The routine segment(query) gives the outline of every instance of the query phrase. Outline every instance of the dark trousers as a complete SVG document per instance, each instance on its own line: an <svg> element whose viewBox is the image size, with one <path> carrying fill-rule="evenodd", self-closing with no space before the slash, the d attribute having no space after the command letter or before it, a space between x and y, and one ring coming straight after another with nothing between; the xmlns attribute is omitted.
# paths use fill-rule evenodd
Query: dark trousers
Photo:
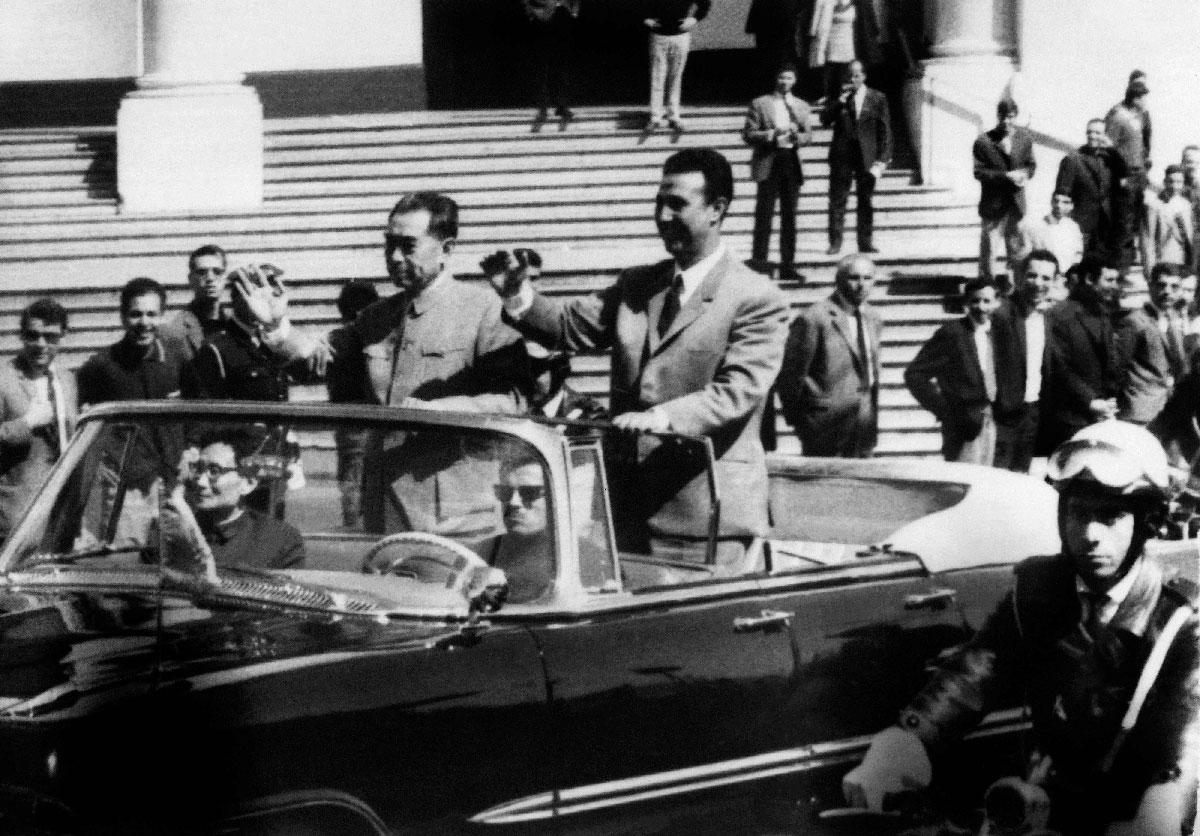
<svg viewBox="0 0 1200 836"><path fill-rule="evenodd" d="M773 215L777 201L780 209L780 233L779 244L781 263L785 266L793 265L795 258L796 230L796 214L801 178L801 168L793 149L777 149L774 153L771 172L765 180L758 182L757 187L752 253L755 260L763 261L767 260Z"/></svg>
<svg viewBox="0 0 1200 836"><path fill-rule="evenodd" d="M813 420L801 421L796 428L804 456L814 456L852 458L871 458L878 439L878 393L864 391L856 402L835 408L835 415L824 412Z"/></svg>
<svg viewBox="0 0 1200 836"><path fill-rule="evenodd" d="M542 108L566 108L568 104L568 67L573 47L573 36L575 20L564 8L559 7L549 21L542 23L534 21L535 31L535 72L538 85L537 107Z"/></svg>
<svg viewBox="0 0 1200 836"><path fill-rule="evenodd" d="M1122 275L1126 274L1136 259L1140 236L1145 220L1145 191L1147 184L1146 175L1139 171L1131 171L1127 178L1127 184L1118 191L1117 200L1120 204L1118 208L1118 266ZM1143 263L1145 263L1145 254L1143 253Z"/></svg>
<svg viewBox="0 0 1200 836"><path fill-rule="evenodd" d="M1039 407L1037 402L1027 403L1018 415L1008 416L997 424L997 436L993 466L1021 473L1028 473L1037 446L1039 419Z"/></svg>
<svg viewBox="0 0 1200 836"><path fill-rule="evenodd" d="M823 94L826 100L826 105L837 101L841 93L843 85L849 82L849 63L835 62L827 62L823 69Z"/></svg>
<svg viewBox="0 0 1200 836"><path fill-rule="evenodd" d="M843 238L846 209L851 183L855 186L857 198L857 234L858 248L863 251L872 245L873 231L873 207L872 200L876 182L875 178L870 172L843 162L831 161L829 219L829 241L832 246L840 246Z"/></svg>

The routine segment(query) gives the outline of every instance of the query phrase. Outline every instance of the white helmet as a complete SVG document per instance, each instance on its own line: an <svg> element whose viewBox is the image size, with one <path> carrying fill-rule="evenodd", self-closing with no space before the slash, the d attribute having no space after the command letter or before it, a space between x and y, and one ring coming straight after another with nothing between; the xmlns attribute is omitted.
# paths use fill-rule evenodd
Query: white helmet
<svg viewBox="0 0 1200 836"><path fill-rule="evenodd" d="M1055 450L1048 460L1047 481L1060 493L1076 483L1087 483L1089 487L1120 496L1166 499L1170 492L1169 468L1166 455L1159 441L1143 427L1114 419L1109 419L1085 427Z"/></svg>

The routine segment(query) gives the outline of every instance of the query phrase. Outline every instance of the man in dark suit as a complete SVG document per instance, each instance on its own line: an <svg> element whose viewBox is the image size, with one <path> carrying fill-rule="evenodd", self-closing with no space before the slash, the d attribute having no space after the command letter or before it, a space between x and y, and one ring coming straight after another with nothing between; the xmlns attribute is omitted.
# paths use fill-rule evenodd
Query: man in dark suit
<svg viewBox="0 0 1200 836"><path fill-rule="evenodd" d="M869 458L876 444L880 366L881 316L866 303L875 281L875 265L864 255L848 255L838 265L835 291L829 298L812 304L793 321L777 386L785 418L797 432L805 455Z"/></svg>
<svg viewBox="0 0 1200 836"><path fill-rule="evenodd" d="M564 306L537 293L514 257L505 269L489 275L504 301L507 318L529 337L570 352L611 349L611 408L614 426L631 433L664 432L709 436L713 443L722 502L716 561L727 568L744 556L749 539L768 532L767 471L759 431L765 399L781 363L788 313L786 299L767 279L742 267L721 242L721 227L733 194L732 170L726 158L710 148L677 151L665 163L656 201L656 223L671 260L624 271L614 284L585 299ZM704 464L679 454L675 445L648 436L630 436L627 464L618 477L633 480L612 495L627 507L613 510L626 528L617 532L623 546L659 551L674 548L692 560L704 551L705 541L696 535L704 530L710 509Z"/></svg>
<svg viewBox="0 0 1200 836"><path fill-rule="evenodd" d="M1002 235L1007 257L1007 268L1010 274L1016 274L1018 256L1023 248L1020 223L1026 211L1025 186L1036 170L1030 133L1014 123L1019 109L1014 101L1005 98L997 106L998 125L980 135L973 145L974 175L981 184L979 211L981 219L981 235L979 275L986 278L993 275L997 235Z"/></svg>
<svg viewBox="0 0 1200 836"><path fill-rule="evenodd" d="M846 207L852 180L857 193L857 228L858 250L864 253L879 252L873 245L873 194L877 181L891 160L893 145L889 110L886 98L881 92L866 87L864 66L859 60L849 63L849 81L836 101L826 107L821 116L822 124L834 127L830 150L829 254L834 255L841 251Z"/></svg>
<svg viewBox="0 0 1200 836"><path fill-rule="evenodd" d="M1011 332L1016 348L1016 357L1023 388L1023 403L1017 411L1001 417L997 426L996 451L993 460L994 466L1023 473L1029 471L1037 444L1041 390L1046 360L1047 313L1054 304L1051 293L1059 278L1059 266L1056 256L1048 250L1034 249L1026 256L1017 277L1013 294L997 313L996 320Z"/></svg>
<svg viewBox="0 0 1200 836"><path fill-rule="evenodd" d="M1022 363L1008 320L994 316L1001 303L995 279L978 278L966 283L963 294L968 316L941 326L923 346L904 372L905 383L920 405L934 414L941 423L944 457L948 461L993 465L998 421L1014 414L1023 407Z"/></svg>
<svg viewBox="0 0 1200 836"><path fill-rule="evenodd" d="M794 66L784 64L777 73L774 92L754 99L747 114L742 134L744 141L752 146L751 175L757 186L752 256L755 262L761 264L767 261L772 217L777 200L780 208L780 278L795 279L796 209L803 176L799 148L811 140L809 124L810 110L806 103L792 95L797 76Z"/></svg>
<svg viewBox="0 0 1200 836"><path fill-rule="evenodd" d="M1118 271L1094 256L1086 256L1073 268L1074 282L1069 298L1052 308L1047 315L1046 363L1041 395L1040 451L1048 453L1084 427L1100 419L1115 417L1121 372L1111 315L1118 292Z"/></svg>
<svg viewBox="0 0 1200 836"><path fill-rule="evenodd" d="M28 503L44 482L74 429L77 397L73 375L58 368L54 361L67 328L67 311L55 299L43 298L28 305L20 315L21 350L13 357L0 364L0 542L6 537Z"/></svg>
<svg viewBox="0 0 1200 836"><path fill-rule="evenodd" d="M1063 158L1060 164L1054 193L1070 195L1074 205L1071 217L1077 222L1084 237L1084 253L1112 259L1116 256L1118 245L1118 218L1114 201L1119 199L1121 182L1126 172L1124 160L1107 142L1104 119L1091 119L1086 125L1086 144Z"/></svg>

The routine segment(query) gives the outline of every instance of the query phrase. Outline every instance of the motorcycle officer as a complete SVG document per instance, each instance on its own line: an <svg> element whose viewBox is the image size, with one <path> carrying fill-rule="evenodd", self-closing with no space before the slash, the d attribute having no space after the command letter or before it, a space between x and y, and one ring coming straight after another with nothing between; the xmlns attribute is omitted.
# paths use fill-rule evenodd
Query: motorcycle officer
<svg viewBox="0 0 1200 836"><path fill-rule="evenodd" d="M1002 684L1024 686L1040 756L1039 780L1051 799L1049 827L1067 836L1147 834L1170 836L1189 832L1195 810L1197 761L1200 755L1200 654L1195 585L1184 579L1165 580L1158 563L1144 556L1143 547L1163 515L1169 486L1167 458L1158 442L1143 428L1111 419L1083 428L1050 456L1047 479L1059 493L1058 524L1063 549L1059 555L1032 557L1016 566L1013 587L974 638L940 663L932 679L899 715L897 724L876 734L861 765L843 777L843 790L849 804L880 811L886 795L927 785L933 773L929 755L972 729L994 706Z"/></svg>

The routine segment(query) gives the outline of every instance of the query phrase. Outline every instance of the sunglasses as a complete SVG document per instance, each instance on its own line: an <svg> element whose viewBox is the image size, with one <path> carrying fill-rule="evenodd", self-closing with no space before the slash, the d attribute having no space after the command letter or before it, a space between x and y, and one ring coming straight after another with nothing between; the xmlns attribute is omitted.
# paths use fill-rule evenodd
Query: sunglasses
<svg viewBox="0 0 1200 836"><path fill-rule="evenodd" d="M541 485L524 485L520 486L502 485L494 485L495 496L503 504L510 503L515 493L519 495L522 503L526 506L532 505L535 501L544 497L545 493L545 487Z"/></svg>
<svg viewBox="0 0 1200 836"><path fill-rule="evenodd" d="M48 345L56 345L61 341L63 334L59 332L42 331L26 328L21 331L22 340L29 342L36 342L43 339Z"/></svg>
<svg viewBox="0 0 1200 836"><path fill-rule="evenodd" d="M192 478L198 478L202 475L207 475L211 481L215 481L224 475L238 470L238 466L223 466L214 462L208 462L194 461L188 463L188 469Z"/></svg>

